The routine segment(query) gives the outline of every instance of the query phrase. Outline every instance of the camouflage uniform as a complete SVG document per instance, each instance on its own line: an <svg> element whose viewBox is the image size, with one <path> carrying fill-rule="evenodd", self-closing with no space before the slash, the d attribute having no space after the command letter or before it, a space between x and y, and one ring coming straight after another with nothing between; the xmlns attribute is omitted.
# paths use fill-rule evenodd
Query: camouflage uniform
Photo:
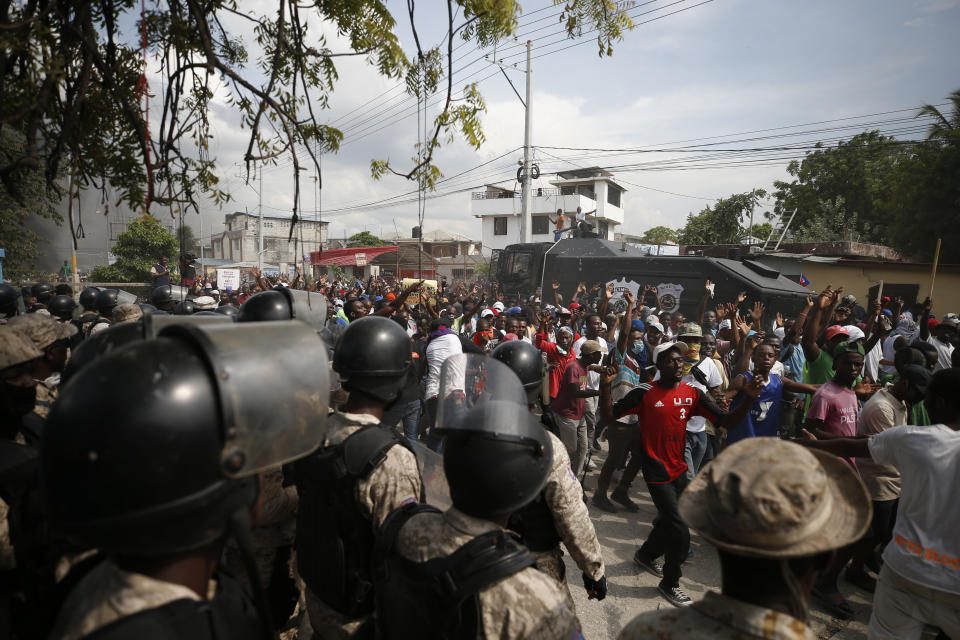
<svg viewBox="0 0 960 640"><path fill-rule="evenodd" d="M45 380L38 382L36 389L36 402L33 412L41 418L45 420L49 413L51 408L57 397L60 378L60 374L56 374Z"/></svg>
<svg viewBox="0 0 960 640"><path fill-rule="evenodd" d="M481 591L478 595L480 610L479 637L507 640L513 638L563 640L581 637L579 620L554 580L531 566ZM453 507L443 513L422 513L411 518L399 531L396 541L396 551L405 558L420 563L436 558L448 556L477 536L498 528L496 523L467 515Z"/></svg>
<svg viewBox="0 0 960 640"><path fill-rule="evenodd" d="M356 500L376 531L391 512L404 504L418 501L421 491L421 481L415 455L403 446L395 446L389 449L383 462L365 478L356 483ZM368 618L351 619L330 607L306 589L306 603L311 625L317 638L350 638ZM379 419L371 415L335 412L328 418L328 433L323 446L339 445L349 436L363 427L380 423Z"/></svg>
<svg viewBox="0 0 960 640"><path fill-rule="evenodd" d="M583 498L582 487L572 472L569 454L561 441L556 435L549 433L553 449L553 465L543 491L545 501L553 517L554 525L563 543L581 571L593 580L600 580L605 571L600 544ZM559 582L569 601L571 611L574 604L565 579L565 567L559 546L547 551L534 553L539 568Z"/></svg>
<svg viewBox="0 0 960 640"><path fill-rule="evenodd" d="M158 580L144 575L123 570L107 559L89 572L75 587L61 609L50 637L60 640L72 640L82 638L107 625L127 616L165 605L176 600L187 599L198 601L202 599L193 590L185 586ZM216 583L212 582L208 588L208 596L212 597Z"/></svg>
<svg viewBox="0 0 960 640"><path fill-rule="evenodd" d="M805 623L784 613L731 598L715 592L708 592L703 599L687 607L647 612L636 617L621 631L617 640L628 640L654 638L665 640L747 640L753 638L768 640L816 640L817 636Z"/></svg>

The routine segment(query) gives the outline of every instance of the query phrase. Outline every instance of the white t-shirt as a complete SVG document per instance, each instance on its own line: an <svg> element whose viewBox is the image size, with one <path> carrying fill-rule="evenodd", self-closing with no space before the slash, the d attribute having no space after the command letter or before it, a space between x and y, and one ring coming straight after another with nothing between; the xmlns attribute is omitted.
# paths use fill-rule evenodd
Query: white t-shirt
<svg viewBox="0 0 960 640"><path fill-rule="evenodd" d="M960 433L942 424L927 426L900 426L891 428L870 438L868 444L871 455L876 462L895 465L902 477L901 492L893 538L882 555L887 566L901 576L923 586L960 595L960 510L957 506L956 492L960 482Z"/></svg>
<svg viewBox="0 0 960 640"><path fill-rule="evenodd" d="M427 368L427 379L425 387L425 399L431 399L439 394L440 374L443 363L450 357L462 353L462 345L458 337L454 334L446 334L433 339L426 348Z"/></svg>
<svg viewBox="0 0 960 640"><path fill-rule="evenodd" d="M600 373L593 371L588 371L588 388L594 390L599 390L600 378ZM585 410L596 413L598 406L598 397L591 397L585 398ZM582 337L573 343L572 349L576 358L580 358L582 344L587 341L586 335ZM603 357L606 358L609 351L608 342L601 336L595 340L600 344Z"/></svg>
<svg viewBox="0 0 960 640"><path fill-rule="evenodd" d="M938 359L934 372L951 368L952 364L951 359L954 348L952 344L942 342L931 334L926 341L937 349Z"/></svg>
<svg viewBox="0 0 960 640"><path fill-rule="evenodd" d="M895 349L894 347L896 340L902 336L897 334L893 334L881 340L882 346L882 358L893 362L895 355ZM897 371L894 365L880 365L880 371L884 374L893 374Z"/></svg>
<svg viewBox="0 0 960 640"><path fill-rule="evenodd" d="M704 360L700 360L696 366L706 377L706 385L700 383L692 373L682 377L681 381L689 384L705 393L714 388L721 386L723 382L723 378L713 358ZM687 420L686 431L696 433L705 431L706 427L706 419L702 416L692 416ZM660 373L658 370L654 377L654 381L660 380Z"/></svg>
<svg viewBox="0 0 960 640"><path fill-rule="evenodd" d="M867 375L875 382L879 381L880 370L880 366L879 362L882 356L883 350L882 341L878 341L870 352L867 353L864 362L864 374Z"/></svg>

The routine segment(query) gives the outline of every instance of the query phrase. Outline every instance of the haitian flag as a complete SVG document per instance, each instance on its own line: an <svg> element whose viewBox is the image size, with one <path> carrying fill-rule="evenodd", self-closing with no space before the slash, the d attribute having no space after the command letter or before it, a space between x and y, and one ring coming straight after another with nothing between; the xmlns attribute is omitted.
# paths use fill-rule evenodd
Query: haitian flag
<svg viewBox="0 0 960 640"><path fill-rule="evenodd" d="M801 273L799 279L799 284L801 284L801 286L806 287L810 284L809 280Z"/></svg>

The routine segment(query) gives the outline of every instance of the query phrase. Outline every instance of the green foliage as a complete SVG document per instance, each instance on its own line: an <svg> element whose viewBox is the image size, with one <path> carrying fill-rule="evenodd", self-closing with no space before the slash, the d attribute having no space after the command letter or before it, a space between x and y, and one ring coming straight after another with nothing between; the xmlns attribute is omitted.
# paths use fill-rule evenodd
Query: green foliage
<svg viewBox="0 0 960 640"><path fill-rule="evenodd" d="M386 244L383 240L374 235L368 231L364 231L353 235L348 238L348 247L357 247L382 246Z"/></svg>
<svg viewBox="0 0 960 640"><path fill-rule="evenodd" d="M751 236L765 241L770 235L773 229L773 225L769 222L765 222L760 224L754 224L749 234Z"/></svg>
<svg viewBox="0 0 960 640"><path fill-rule="evenodd" d="M792 227L790 231L790 242L818 242L861 241L859 230L862 226L858 222L856 213L848 213L842 197L839 196L833 200L825 200L818 203L816 207L802 224L797 227Z"/></svg>
<svg viewBox="0 0 960 640"><path fill-rule="evenodd" d="M762 189L755 189L749 192L742 193L719 199L713 207L709 205L698 213L688 215L686 226L677 232L679 244L690 245L733 244L739 243L745 232L742 222L748 222L752 211L756 208L760 200L766 196L766 191Z"/></svg>
<svg viewBox="0 0 960 640"><path fill-rule="evenodd" d="M118 259L113 265L98 266L91 273L91 280L98 282L150 282L150 268L162 257L168 257L168 263L175 263L178 255L178 245L177 238L155 219L149 216L144 216L129 224L127 230L120 234L112 252Z"/></svg>
<svg viewBox="0 0 960 640"><path fill-rule="evenodd" d="M642 238L642 242L649 244L674 244L677 242L678 232L665 226L657 226L649 229L645 232Z"/></svg>
<svg viewBox="0 0 960 640"><path fill-rule="evenodd" d="M26 226L28 220L33 217L52 219L59 225L64 221L58 211L58 206L63 194L59 187L48 185L41 170L24 167L17 178L19 193L17 198L9 190L0 190L0 248L5 249L6 255L3 266L4 276L8 280L30 279L34 275L40 244L46 240ZM3 127L0 131L0 152L5 158L18 153L17 148L22 144L18 135Z"/></svg>
<svg viewBox="0 0 960 640"><path fill-rule="evenodd" d="M838 198L842 199L846 211L855 217L857 226L854 230L866 242L883 242L889 240L883 232L891 213L889 206L896 196L894 178L902 164L909 161L910 148L896 140L873 130L840 142L834 147L824 147L810 153L800 162L792 161L786 169L795 179L789 182L774 181L775 213L788 215L796 208L797 213L792 226L809 227L808 223L817 216L823 202L835 202Z"/></svg>

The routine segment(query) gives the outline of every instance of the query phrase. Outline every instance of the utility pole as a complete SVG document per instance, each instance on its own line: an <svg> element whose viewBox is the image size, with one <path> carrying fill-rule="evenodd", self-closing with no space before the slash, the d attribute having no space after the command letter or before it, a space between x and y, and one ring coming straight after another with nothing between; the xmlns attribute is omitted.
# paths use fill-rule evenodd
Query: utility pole
<svg viewBox="0 0 960 640"><path fill-rule="evenodd" d="M259 177L258 202L259 215L258 224L258 269L262 274L263 264L263 255L264 251L263 236L263 217L262 194L262 166L258 169Z"/></svg>
<svg viewBox="0 0 960 640"><path fill-rule="evenodd" d="M525 110L524 154L521 178L522 192L521 239L523 243L531 242L532 223L531 214L532 144L532 40L527 40L526 45L526 99L521 99L519 93L508 76L506 75L505 70L518 70L516 65L506 65L496 60L495 51L492 60L489 55L484 57L487 61L500 67L503 74L524 106Z"/></svg>
<svg viewBox="0 0 960 640"><path fill-rule="evenodd" d="M525 112L524 157L522 192L522 218L521 223L522 243L531 243L532 220L531 215L531 155L532 119L532 41L528 40L526 44L526 89Z"/></svg>

